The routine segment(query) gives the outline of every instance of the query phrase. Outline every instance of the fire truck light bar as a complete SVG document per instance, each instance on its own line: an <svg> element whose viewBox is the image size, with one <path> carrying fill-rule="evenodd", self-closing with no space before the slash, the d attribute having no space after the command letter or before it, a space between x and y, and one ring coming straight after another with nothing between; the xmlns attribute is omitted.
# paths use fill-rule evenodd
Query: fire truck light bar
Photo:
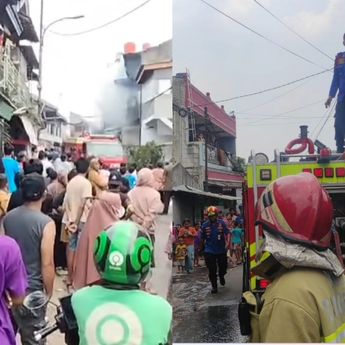
<svg viewBox="0 0 345 345"><path fill-rule="evenodd" d="M325 177L331 178L334 177L334 169L332 168L325 168Z"/></svg>
<svg viewBox="0 0 345 345"><path fill-rule="evenodd" d="M336 177L345 177L345 168L336 168Z"/></svg>
<svg viewBox="0 0 345 345"><path fill-rule="evenodd" d="M314 171L314 175L318 178L322 178L323 176L323 169L321 168L315 168Z"/></svg>
<svg viewBox="0 0 345 345"><path fill-rule="evenodd" d="M336 178L345 177L345 168L339 167L341 168L334 168L336 169L330 168L314 168L316 169L306 168L302 170L302 171L306 173L314 173L314 175L318 178L323 178L323 177L327 178L331 178L338 177Z"/></svg>

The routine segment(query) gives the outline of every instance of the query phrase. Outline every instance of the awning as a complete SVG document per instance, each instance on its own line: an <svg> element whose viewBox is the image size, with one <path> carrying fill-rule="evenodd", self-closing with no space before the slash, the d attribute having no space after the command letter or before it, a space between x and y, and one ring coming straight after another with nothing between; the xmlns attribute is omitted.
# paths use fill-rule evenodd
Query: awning
<svg viewBox="0 0 345 345"><path fill-rule="evenodd" d="M213 185L225 188L240 188L242 187L242 183L238 181L224 181L216 180L208 179L209 185Z"/></svg>
<svg viewBox="0 0 345 345"><path fill-rule="evenodd" d="M180 185L182 186L174 187L173 186L173 191L176 192L180 192L196 194L196 195L209 197L218 199L229 200L233 201L236 200L243 200L239 197L235 197L226 195L207 192L194 188L190 187L186 185Z"/></svg>
<svg viewBox="0 0 345 345"><path fill-rule="evenodd" d="M10 121L11 118L13 114L14 108L9 105L3 100L0 97L0 116L5 119L9 121Z"/></svg>
<svg viewBox="0 0 345 345"><path fill-rule="evenodd" d="M29 138L29 140L31 144L36 146L38 145L37 134L30 120L27 116L20 116L23 126Z"/></svg>

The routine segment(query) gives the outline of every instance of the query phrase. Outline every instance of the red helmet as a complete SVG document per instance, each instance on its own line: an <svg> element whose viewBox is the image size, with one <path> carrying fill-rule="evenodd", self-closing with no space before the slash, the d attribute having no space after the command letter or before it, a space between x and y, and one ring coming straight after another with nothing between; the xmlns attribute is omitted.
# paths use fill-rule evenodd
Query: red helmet
<svg viewBox="0 0 345 345"><path fill-rule="evenodd" d="M218 211L219 212L217 207L213 206L209 206L207 209L207 214L209 217L212 216L218 215Z"/></svg>
<svg viewBox="0 0 345 345"><path fill-rule="evenodd" d="M259 200L256 207L256 223L262 225L264 229L271 233L278 234L282 237L293 242L302 243L321 249L326 249L330 246L333 206L330 198L326 191L322 188L319 182L315 176L309 173L302 173L298 175L282 177L276 180L266 187Z"/></svg>

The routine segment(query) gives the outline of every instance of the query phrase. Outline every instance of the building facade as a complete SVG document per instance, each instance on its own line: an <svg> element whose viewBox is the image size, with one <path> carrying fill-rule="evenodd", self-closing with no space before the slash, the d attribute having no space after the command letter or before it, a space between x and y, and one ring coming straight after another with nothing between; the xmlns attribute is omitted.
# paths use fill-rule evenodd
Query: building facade
<svg viewBox="0 0 345 345"><path fill-rule="evenodd" d="M139 99L140 133L139 135L140 145L144 145L149 142L154 142L162 147L165 160L168 161L172 158L172 144L173 134L172 111L172 41L168 41L156 47L149 48L142 52L142 63L138 72L136 80L139 86Z"/></svg>
<svg viewBox="0 0 345 345"><path fill-rule="evenodd" d="M154 47L145 44L142 51L137 52L135 44L127 43L124 48L124 53L118 54L115 64L110 71L114 72L115 80L109 88L112 93L106 95L101 108L102 118L105 125L105 132L118 135L122 138L122 142L125 147L144 145L149 142L154 142L162 147L165 161L171 160L172 154L172 140L173 136L172 121L172 110L171 106L172 100L172 42L171 40Z"/></svg>
<svg viewBox="0 0 345 345"><path fill-rule="evenodd" d="M233 165L232 161L236 154L236 118L232 115L226 113L224 107L220 106L213 102L209 93L204 94L193 85L190 81L187 73L179 73L173 79L173 92L174 132L173 155L175 161L180 162L185 169L198 181L198 187L201 191L205 189L205 180L207 180L208 191L215 193L231 195L236 196L236 188L241 188L243 178L242 174L233 170Z"/></svg>
<svg viewBox="0 0 345 345"><path fill-rule="evenodd" d="M38 62L30 43L38 43L38 38L31 19L29 15L29 6L28 1L3 0L0 5L0 97L0 113L2 128L1 149L5 141L10 141L14 146L16 151L25 150L31 153L31 147L39 145L37 138L39 129L43 124L42 119L38 117L38 113L37 104L31 93L30 86L30 81L37 81Z"/></svg>
<svg viewBox="0 0 345 345"><path fill-rule="evenodd" d="M46 102L44 102L43 114L43 118L45 123L45 127L39 131L39 145L48 148L61 148L62 146L63 140L67 134L67 122L65 118L59 113L58 108Z"/></svg>

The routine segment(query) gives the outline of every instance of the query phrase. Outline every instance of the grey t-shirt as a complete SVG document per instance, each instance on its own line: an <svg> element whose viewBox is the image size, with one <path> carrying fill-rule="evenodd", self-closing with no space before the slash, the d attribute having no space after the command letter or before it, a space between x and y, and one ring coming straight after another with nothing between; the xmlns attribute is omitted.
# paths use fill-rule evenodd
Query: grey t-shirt
<svg viewBox="0 0 345 345"><path fill-rule="evenodd" d="M53 220L39 211L35 211L23 205L9 212L3 219L3 225L5 234L13 238L18 244L21 250L28 276L29 292L39 290L43 291L43 283L41 267L41 243L44 229L48 223Z"/></svg>

